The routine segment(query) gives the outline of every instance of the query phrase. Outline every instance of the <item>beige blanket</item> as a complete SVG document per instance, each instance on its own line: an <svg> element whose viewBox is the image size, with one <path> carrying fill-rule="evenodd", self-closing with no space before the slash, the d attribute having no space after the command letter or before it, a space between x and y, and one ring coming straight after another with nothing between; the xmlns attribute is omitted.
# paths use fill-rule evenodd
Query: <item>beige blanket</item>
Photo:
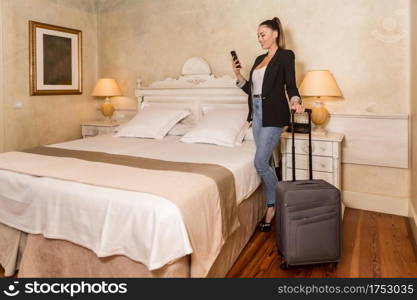
<svg viewBox="0 0 417 300"><path fill-rule="evenodd" d="M206 275L228 237L236 230L239 225L238 221L234 179L232 173L225 168L214 164L183 163L97 152L69 150L50 147L39 147L23 152L8 152L0 155L0 169L38 176L48 177L119 189L143 192L157 195L173 201L181 210L193 250L191 257L191 277L202 277Z"/></svg>

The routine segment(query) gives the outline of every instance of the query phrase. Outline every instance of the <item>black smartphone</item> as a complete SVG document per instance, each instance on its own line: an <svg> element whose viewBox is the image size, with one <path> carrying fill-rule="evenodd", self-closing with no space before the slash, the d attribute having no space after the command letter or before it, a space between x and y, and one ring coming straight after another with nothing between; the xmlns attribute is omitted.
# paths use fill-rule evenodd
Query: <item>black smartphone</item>
<svg viewBox="0 0 417 300"><path fill-rule="evenodd" d="M233 50L230 52L234 61L238 61L236 62L238 63L237 68L241 68L241 65L238 59L236 52Z"/></svg>

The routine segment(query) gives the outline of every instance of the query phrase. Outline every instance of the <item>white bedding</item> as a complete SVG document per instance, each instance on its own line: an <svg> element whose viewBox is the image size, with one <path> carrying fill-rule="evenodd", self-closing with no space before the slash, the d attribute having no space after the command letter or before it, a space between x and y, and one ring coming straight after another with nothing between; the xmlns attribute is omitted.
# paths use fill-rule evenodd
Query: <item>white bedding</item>
<svg viewBox="0 0 417 300"><path fill-rule="evenodd" d="M32 234L42 234L46 237L67 240L91 249L100 257L118 254L125 255L144 264L151 270L159 268L168 263L192 252L185 227L179 209L170 201L161 197L145 193L125 191L42 177L37 177L0 170L0 222ZM68 149L104 152L174 161L218 164L230 170L235 177L237 204L251 195L259 185L260 181L253 164L255 149L254 141L246 141L240 146L232 148L205 144L188 144L179 142L180 136L168 136L161 140L128 138L118 138L111 135L103 135L92 138L83 139L57 144L51 146Z"/></svg>

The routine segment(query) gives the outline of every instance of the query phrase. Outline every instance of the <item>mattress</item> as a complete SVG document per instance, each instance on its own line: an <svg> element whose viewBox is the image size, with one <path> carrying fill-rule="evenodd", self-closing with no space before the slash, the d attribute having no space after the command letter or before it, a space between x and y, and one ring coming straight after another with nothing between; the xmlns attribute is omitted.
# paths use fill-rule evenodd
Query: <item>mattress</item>
<svg viewBox="0 0 417 300"><path fill-rule="evenodd" d="M171 201L155 195L138 192L126 191L43 177L38 177L0 170L0 205L4 208L0 212L0 222L29 233L42 234L46 237L67 240L93 250L100 257L120 254L128 256L129 251L122 252L124 248L142 252L143 262L151 271L192 252L180 211ZM253 193L260 184L260 180L253 165L255 147L253 141L246 141L240 147L230 148L206 144L188 144L180 142L178 136L168 136L161 140L125 138L117 138L110 135L104 135L91 138L50 145L57 148L103 152L181 162L212 163L225 167L232 172L235 179L237 205ZM141 235L140 241L129 236L133 230ZM121 225L135 227L128 230L119 231ZM88 231L97 233L94 237L82 235Z"/></svg>

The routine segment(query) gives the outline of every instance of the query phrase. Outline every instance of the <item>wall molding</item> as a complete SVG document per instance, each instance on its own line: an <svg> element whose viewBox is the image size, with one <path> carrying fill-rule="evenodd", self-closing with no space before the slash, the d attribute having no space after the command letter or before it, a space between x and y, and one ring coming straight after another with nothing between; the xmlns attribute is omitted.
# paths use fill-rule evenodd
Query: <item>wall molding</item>
<svg viewBox="0 0 417 300"><path fill-rule="evenodd" d="M357 192L349 191L342 191L342 197L344 204L348 207L358 209L371 211L384 213L409 217L410 211L409 213L410 198L392 197L388 196Z"/></svg>
<svg viewBox="0 0 417 300"><path fill-rule="evenodd" d="M410 126L409 122L410 118L408 114L366 114L362 113L354 114L344 114L334 113L330 115L329 121L325 128L329 131L343 133L345 136L342 153L342 163L347 163L388 167L401 168L410 168L410 143L409 130Z"/></svg>
<svg viewBox="0 0 417 300"><path fill-rule="evenodd" d="M397 119L408 120L409 118L408 114L373 114L369 113L369 114L360 113L354 114L334 113L330 113L329 116L335 118L358 118L377 119Z"/></svg>

